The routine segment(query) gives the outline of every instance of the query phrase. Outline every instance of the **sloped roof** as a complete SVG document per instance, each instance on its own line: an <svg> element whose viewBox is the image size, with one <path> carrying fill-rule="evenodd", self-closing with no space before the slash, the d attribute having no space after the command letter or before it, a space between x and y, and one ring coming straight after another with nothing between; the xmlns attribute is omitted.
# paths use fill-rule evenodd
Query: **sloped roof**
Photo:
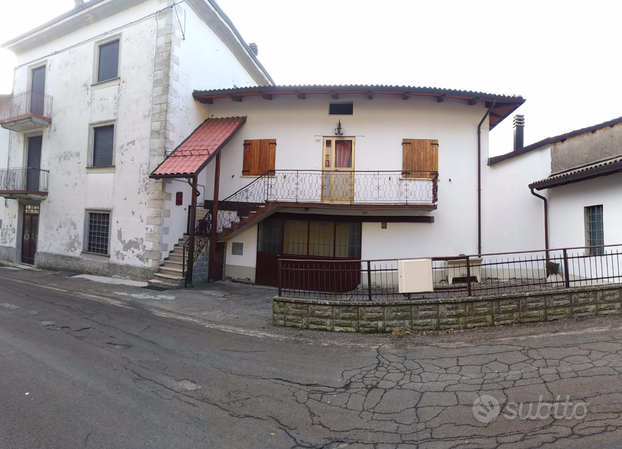
<svg viewBox="0 0 622 449"><path fill-rule="evenodd" d="M607 159L596 163L558 173L541 180L535 182L529 185L529 189L534 188L540 190L582 181L619 172L622 172L622 155L616 157Z"/></svg>
<svg viewBox="0 0 622 449"><path fill-rule="evenodd" d="M320 94L332 95L336 100L341 95L351 95L356 94L365 95L372 99L374 95L391 95L400 96L405 99L410 97L423 96L435 97L441 103L445 98L465 100L472 104L483 102L487 108L495 101L495 105L490 113L490 130L524 103L525 99L519 95L498 95L489 93L431 87L400 86L384 85L282 85L280 86L260 86L194 91L193 96L199 102L210 104L216 99L229 98L235 101L242 101L244 97L261 96L268 100L277 95L297 95L303 99L305 95Z"/></svg>
<svg viewBox="0 0 622 449"><path fill-rule="evenodd" d="M163 178L190 178L200 172L221 150L246 121L246 117L228 117L226 118L211 118L206 120L185 140L151 173L150 177L158 179Z"/></svg>
<svg viewBox="0 0 622 449"><path fill-rule="evenodd" d="M547 138L509 153L489 158L488 165L491 166L543 147L543 146L564 141L568 139L579 135L597 131L604 128L613 126L622 123L622 116L614 119L592 126L572 131L552 137Z"/></svg>

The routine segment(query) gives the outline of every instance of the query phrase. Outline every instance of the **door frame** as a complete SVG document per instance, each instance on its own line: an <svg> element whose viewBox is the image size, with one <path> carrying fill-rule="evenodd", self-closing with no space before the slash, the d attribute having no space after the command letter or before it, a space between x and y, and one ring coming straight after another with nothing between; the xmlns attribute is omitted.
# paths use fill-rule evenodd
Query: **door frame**
<svg viewBox="0 0 622 449"><path fill-rule="evenodd" d="M352 202L354 198L354 181L355 159L356 152L355 150L356 144L354 136L324 136L322 143L322 174L321 201L327 203L344 204L348 204ZM332 186L332 180L338 172L348 172L352 173L351 180L351 184L350 199L342 200L334 198L334 192ZM336 141L352 141L352 165L349 169L335 168L335 157ZM327 154L327 141L331 141L330 154ZM329 192L328 198L325 198L325 190L328 188ZM330 185L327 187L327 176Z"/></svg>
<svg viewBox="0 0 622 449"><path fill-rule="evenodd" d="M24 203L21 208L21 223L20 242L18 254L20 263L24 263L34 265L35 263L35 258L37 251L38 234L40 221L40 203ZM36 233L34 233L35 248L32 254L32 263L28 262L24 260L24 235L27 230L26 223L26 216L28 215L37 217L36 222ZM36 213L28 212L29 206L33 206L36 207ZM30 238L28 239L31 241L34 239Z"/></svg>

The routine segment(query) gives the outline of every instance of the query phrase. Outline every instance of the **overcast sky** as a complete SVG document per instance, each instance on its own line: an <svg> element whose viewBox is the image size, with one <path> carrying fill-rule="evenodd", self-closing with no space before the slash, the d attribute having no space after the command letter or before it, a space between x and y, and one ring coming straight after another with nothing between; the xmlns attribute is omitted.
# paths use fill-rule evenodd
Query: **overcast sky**
<svg viewBox="0 0 622 449"><path fill-rule="evenodd" d="M247 42L256 42L259 47L259 58L277 84L390 84L474 90L499 94L520 94L528 100L517 112L526 115L525 145L545 138L622 116L621 59L620 45L622 29L619 23L622 10L622 1L533 0L510 1L456 0L388 0L380 1L352 0L316 0L309 2L286 0L217 0ZM74 0L22 0L6 2L0 22L0 43L72 8ZM491 133L491 150L494 155L511 151L512 131L510 116ZM0 64L6 69L7 61L0 59Z"/></svg>

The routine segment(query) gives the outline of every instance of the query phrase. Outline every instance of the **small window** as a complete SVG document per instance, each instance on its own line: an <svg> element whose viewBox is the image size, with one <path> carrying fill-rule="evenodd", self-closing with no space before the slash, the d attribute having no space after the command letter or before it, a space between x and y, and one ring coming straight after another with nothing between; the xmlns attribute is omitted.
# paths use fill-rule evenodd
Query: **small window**
<svg viewBox="0 0 622 449"><path fill-rule="evenodd" d="M241 242L233 242L232 245L232 255L236 255L241 256L243 255L243 243Z"/></svg>
<svg viewBox="0 0 622 449"><path fill-rule="evenodd" d="M604 245L603 205L600 205L585 207L585 223L586 245L588 247ZM590 255L600 255L604 254L604 247L598 248L587 248L586 253Z"/></svg>
<svg viewBox="0 0 622 449"><path fill-rule="evenodd" d="M330 115L353 115L353 103L349 102L350 103L330 103L329 110Z"/></svg>
<svg viewBox="0 0 622 449"><path fill-rule="evenodd" d="M99 46L98 58L97 81L102 82L113 79L118 77L119 49L119 39L111 42L106 43Z"/></svg>
<svg viewBox="0 0 622 449"><path fill-rule="evenodd" d="M278 253L281 252L282 226L282 220L268 218L268 219L261 221L258 226L258 252Z"/></svg>
<svg viewBox="0 0 622 449"><path fill-rule="evenodd" d="M109 254L110 219L110 212L87 212L87 233L86 252L96 254L105 255Z"/></svg>
<svg viewBox="0 0 622 449"><path fill-rule="evenodd" d="M438 147L439 145L437 140L417 139L403 139L402 145L403 155L402 178L434 178L438 171Z"/></svg>
<svg viewBox="0 0 622 449"><path fill-rule="evenodd" d="M258 140L244 140L244 154L242 174L246 176L261 176L275 169L276 139L262 139Z"/></svg>
<svg viewBox="0 0 622 449"><path fill-rule="evenodd" d="M93 128L93 138L92 167L110 167L114 165L113 161L114 159L114 125L107 125Z"/></svg>

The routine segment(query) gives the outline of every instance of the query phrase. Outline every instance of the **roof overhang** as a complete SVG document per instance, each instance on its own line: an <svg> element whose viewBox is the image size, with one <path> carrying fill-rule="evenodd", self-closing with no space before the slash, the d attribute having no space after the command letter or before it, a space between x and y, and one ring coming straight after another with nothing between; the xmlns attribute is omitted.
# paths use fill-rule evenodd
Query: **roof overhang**
<svg viewBox="0 0 622 449"><path fill-rule="evenodd" d="M204 169L211 160L218 155L246 121L246 117L229 117L227 118L211 118L206 120L189 135L149 176L154 179L177 178L193 178Z"/></svg>
<svg viewBox="0 0 622 449"><path fill-rule="evenodd" d="M431 97L436 98L437 102L442 102L446 99L462 100L472 106L481 103L489 108L495 100L495 105L491 111L489 119L489 129L493 129L500 122L507 117L526 101L522 96L507 96L478 92L422 87L371 85L304 85L300 86L264 86L209 90L203 91L194 91L193 95L196 101L203 103L210 104L219 99L228 99L239 102L246 97L262 96L265 100L271 100L273 96L284 95L295 95L304 100L307 95L329 95L334 99L339 99L340 95L362 95L371 100L377 95L399 96L405 100L411 97Z"/></svg>
<svg viewBox="0 0 622 449"><path fill-rule="evenodd" d="M615 173L622 172L622 156L612 158L582 167L566 171L552 175L547 178L537 181L529 185L529 188L539 190L556 187L604 176L610 175Z"/></svg>

